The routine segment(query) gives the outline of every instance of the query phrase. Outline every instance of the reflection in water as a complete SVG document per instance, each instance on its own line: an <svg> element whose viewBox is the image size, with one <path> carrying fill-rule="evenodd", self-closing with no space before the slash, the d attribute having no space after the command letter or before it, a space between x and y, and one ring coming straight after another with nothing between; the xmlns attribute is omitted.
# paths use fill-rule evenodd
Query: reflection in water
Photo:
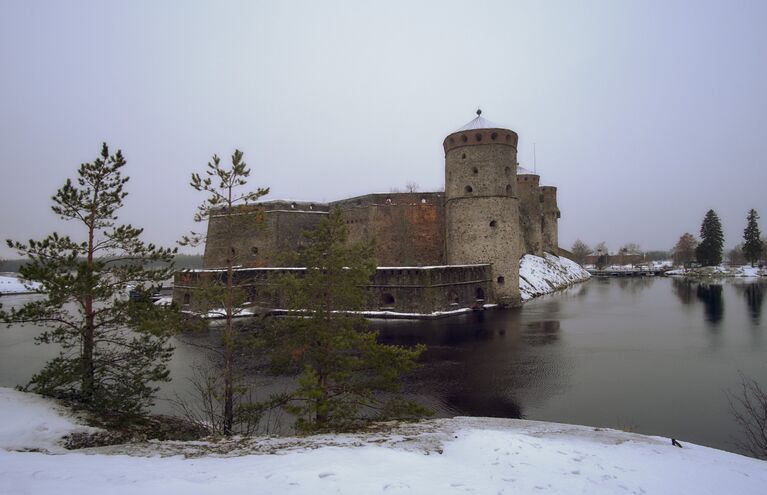
<svg viewBox="0 0 767 495"><path fill-rule="evenodd" d="M615 280L621 289L631 294L636 294L650 287L653 283L654 279L650 277L617 277Z"/></svg>
<svg viewBox="0 0 767 495"><path fill-rule="evenodd" d="M716 326L722 321L724 313L724 303L722 295L722 284L706 284L700 283L697 287L696 293L697 299L704 303L704 309L706 321Z"/></svg>
<svg viewBox="0 0 767 495"><path fill-rule="evenodd" d="M695 286L698 285L688 279L683 279L673 278L672 283L673 291L683 305L691 305L695 300Z"/></svg>
<svg viewBox="0 0 767 495"><path fill-rule="evenodd" d="M525 332L525 339L528 344L535 346L552 344L559 340L560 321L556 320L548 320L546 321L540 321L527 324Z"/></svg>
<svg viewBox="0 0 767 495"><path fill-rule="evenodd" d="M409 395L427 399L427 405L435 409L438 416L469 415L515 418L525 417L519 393L541 400L563 387L568 381L570 363L557 348L560 337L561 323L550 316L558 311L560 301L552 300L540 307L542 315L523 318L521 309L475 313L455 318L426 321L379 321L372 324L380 333L380 340L389 344L410 345L424 342L428 347L422 358L423 366L407 379L405 390Z"/></svg>
<svg viewBox="0 0 767 495"><path fill-rule="evenodd" d="M747 285L744 291L745 298L749 309L751 318L754 325L758 325L760 323L762 303L763 303L763 291L761 285L757 283L753 283Z"/></svg>

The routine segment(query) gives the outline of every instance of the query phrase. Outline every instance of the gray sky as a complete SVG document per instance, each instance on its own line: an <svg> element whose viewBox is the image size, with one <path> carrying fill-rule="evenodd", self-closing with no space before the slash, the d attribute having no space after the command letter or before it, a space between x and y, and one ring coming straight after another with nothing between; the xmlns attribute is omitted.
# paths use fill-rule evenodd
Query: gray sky
<svg viewBox="0 0 767 495"><path fill-rule="evenodd" d="M403 1L295 2L215 2L3 1L0 5L0 212L0 237L17 239L40 238L54 229L64 231L51 211L49 198L81 162L96 158L102 140L126 154L130 193L120 219L146 228L146 239L168 246L195 225L191 217L202 196L187 185L191 171L202 171L213 152L227 157L239 147L253 170L252 185L272 187L271 199L331 200L418 183L424 191L443 186L443 137L473 118L478 105L488 119L515 130L520 135L519 162L533 169L533 142L543 183L559 186L560 244L568 248L579 237L591 245L604 239L613 250L630 241L649 249L668 249L687 230L697 235L704 212L713 207L723 221L727 247L740 242L748 208L755 208L767 217L765 150L767 127L767 2L606 1L602 2L421 2ZM4 247L0 256L14 256Z"/></svg>

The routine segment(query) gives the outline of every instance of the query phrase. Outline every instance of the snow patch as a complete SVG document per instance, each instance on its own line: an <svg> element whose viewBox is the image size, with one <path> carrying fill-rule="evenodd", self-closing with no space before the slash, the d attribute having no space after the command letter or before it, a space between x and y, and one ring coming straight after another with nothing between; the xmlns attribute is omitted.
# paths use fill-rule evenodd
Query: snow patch
<svg viewBox="0 0 767 495"><path fill-rule="evenodd" d="M519 274L520 278L519 282L521 298L525 301L538 296L554 292L576 283L588 280L591 276L585 269L575 262L564 257L560 257L546 252L543 258L528 254L523 256L520 260Z"/></svg>
<svg viewBox="0 0 767 495"><path fill-rule="evenodd" d="M0 276L0 294L24 294L37 292L42 289L42 285L38 282L26 281L14 276Z"/></svg>
<svg viewBox="0 0 767 495"><path fill-rule="evenodd" d="M137 493L144 495L175 493L279 494L374 493L496 493L683 494L762 494L767 483L767 466L765 462L681 441L684 448L673 447L670 439L591 427L509 419L460 417L412 423L379 424L359 433L276 438L260 437L190 442L146 442L63 452L59 455L0 450L0 493L76 493L80 494ZM65 432L72 424L60 415L53 402L0 388L0 407L1 423L12 422L15 438L27 435L39 425L58 426L55 433ZM20 442L30 448L45 447L53 435L39 435L37 440Z"/></svg>
<svg viewBox="0 0 767 495"><path fill-rule="evenodd" d="M63 437L74 432L99 430L79 424L72 418L67 416L66 410L53 400L35 394L22 392L7 388L0 388L0 449L11 450L24 450L35 449L47 451L60 451L64 449L57 444Z"/></svg>

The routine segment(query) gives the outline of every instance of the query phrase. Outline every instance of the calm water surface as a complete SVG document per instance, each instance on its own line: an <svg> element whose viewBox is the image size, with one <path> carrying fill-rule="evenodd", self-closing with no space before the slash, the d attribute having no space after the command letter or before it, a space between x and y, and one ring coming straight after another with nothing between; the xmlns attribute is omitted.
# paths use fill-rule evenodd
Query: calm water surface
<svg viewBox="0 0 767 495"><path fill-rule="evenodd" d="M705 285L669 278L627 279L594 279L561 293L534 300L517 310L491 311L432 321L374 321L385 342L403 344L426 343L425 365L406 381L406 392L434 409L439 416L465 415L511 417L627 429L648 434L666 436L733 451L732 437L740 434L728 411L727 390L737 390L740 370L767 386L766 326L761 314L766 282L729 281L722 284ZM0 331L0 386L12 386L26 381L55 350L32 345L32 338L39 330L31 326ZM187 393L188 363L204 359L198 349L179 342L171 367L175 382L164 387L162 394ZM19 304L28 296L2 297L3 304ZM270 390L286 386L285 378L268 384ZM168 403L158 402L158 411L167 410Z"/></svg>

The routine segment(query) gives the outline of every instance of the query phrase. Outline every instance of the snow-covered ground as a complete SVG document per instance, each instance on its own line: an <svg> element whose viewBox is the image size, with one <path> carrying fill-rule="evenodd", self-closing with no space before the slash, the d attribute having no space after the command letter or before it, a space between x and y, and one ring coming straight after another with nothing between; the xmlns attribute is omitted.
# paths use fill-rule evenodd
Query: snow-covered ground
<svg viewBox="0 0 767 495"><path fill-rule="evenodd" d="M750 278L763 276L767 276L767 269L756 267L751 267L750 265L740 266L728 266L718 265L720 266L694 268L688 269L683 268L667 271L665 275L674 276L699 277L707 277L718 278L727 277Z"/></svg>
<svg viewBox="0 0 767 495"><path fill-rule="evenodd" d="M16 277L12 276L0 275L0 294L20 294L36 292L41 289L41 284L37 282L26 282Z"/></svg>
<svg viewBox="0 0 767 495"><path fill-rule="evenodd" d="M523 301L545 294L551 293L562 289L575 283L585 281L591 276L585 269L575 262L563 257L559 257L545 252L545 257L543 258L527 254L520 259L519 276L520 293Z"/></svg>
<svg viewBox="0 0 767 495"><path fill-rule="evenodd" d="M682 448L672 446L670 439L588 427L517 420L463 417L397 425L380 425L362 433L292 438L256 438L214 442L157 442L52 453L28 451L32 449L50 450L57 437L79 427L51 401L0 388L0 493L76 494L228 494L344 494L397 493L421 494L448 493L506 494L519 493L648 494L762 494L767 486L767 462L682 442Z"/></svg>

